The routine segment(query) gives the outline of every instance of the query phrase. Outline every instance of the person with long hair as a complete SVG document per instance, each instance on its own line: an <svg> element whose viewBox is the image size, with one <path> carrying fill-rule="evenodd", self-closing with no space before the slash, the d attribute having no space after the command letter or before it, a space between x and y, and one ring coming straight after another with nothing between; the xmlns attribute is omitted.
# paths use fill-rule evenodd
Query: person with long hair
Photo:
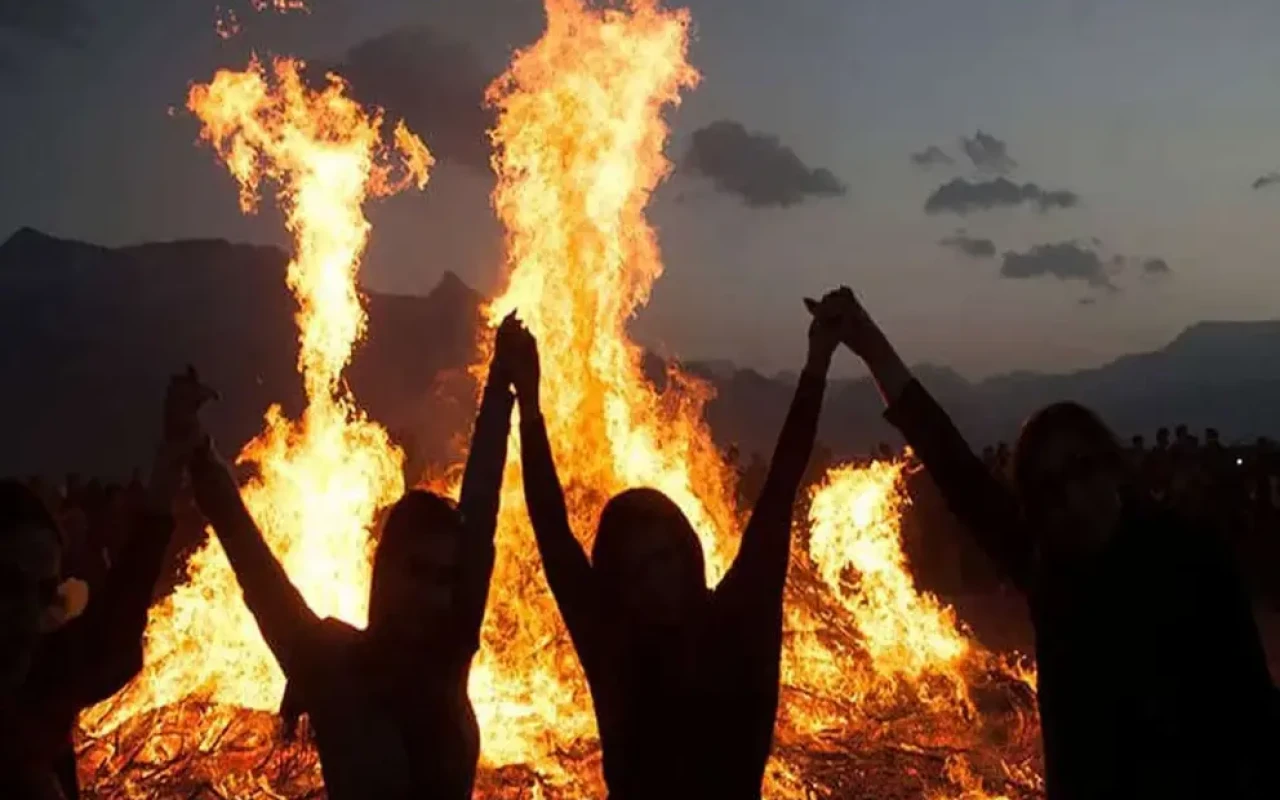
<svg viewBox="0 0 1280 800"><path fill-rule="evenodd" d="M548 581L587 677L601 738L605 781L612 800L667 798L759 798L778 705L784 588L789 561L793 504L814 444L828 368L838 341L830 308L824 304L810 329L808 354L763 487L743 534L737 557L717 588L707 588L702 547L689 520L669 497L651 488L630 489L608 500L601 515L590 559L571 529L539 401L540 372L536 341L521 330L510 363L519 406L523 473L527 504Z"/></svg>
<svg viewBox="0 0 1280 800"><path fill-rule="evenodd" d="M1035 629L1039 703L1045 754L1048 798L1276 798L1273 764L1276 753L1276 697L1249 600L1225 543L1158 505L1140 489L1141 478L1114 434L1094 412L1074 402L1058 402L1035 413L1024 424L1013 455L1011 489L996 480L971 450L944 411L917 380L850 290L839 290L841 340L866 363L887 405L886 418L900 431L933 478L949 506L1007 578L1026 595Z"/></svg>
<svg viewBox="0 0 1280 800"><path fill-rule="evenodd" d="M390 510L374 555L367 630L358 630L338 620L319 618L309 607L271 551L241 499L230 471L208 445L192 461L192 476L197 503L213 525L236 574L248 606L289 683L282 710L288 728L305 712L317 747L328 797L333 800L434 798L460 800L471 798L480 748L478 725L466 690L471 663L477 651L494 559L494 537L513 401L506 365L514 320L509 318L499 329L456 507L442 496L424 490L409 490Z"/></svg>

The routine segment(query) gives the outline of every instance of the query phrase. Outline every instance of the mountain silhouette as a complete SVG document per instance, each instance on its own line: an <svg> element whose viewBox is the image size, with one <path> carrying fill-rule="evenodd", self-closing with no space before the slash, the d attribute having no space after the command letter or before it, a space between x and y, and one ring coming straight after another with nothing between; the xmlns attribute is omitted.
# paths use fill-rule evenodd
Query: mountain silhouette
<svg viewBox="0 0 1280 800"><path fill-rule="evenodd" d="M207 414L211 430L229 456L260 431L264 410L275 401L295 416L303 404L296 364L295 302L284 285L287 256L280 249L210 240L147 244L111 249L22 229L0 247L0 363L7 391L0 392L0 474L78 472L119 477L149 460L158 433L160 405L167 375L191 362L224 396ZM1011 439L1027 413L1053 400L1074 399L1096 408L1122 435L1153 432L1160 425L1216 426L1229 439L1280 433L1280 326L1279 322L1201 322L1156 352L1126 356L1098 368L1057 375L1021 372L972 383L945 367L919 366L916 372L952 413L970 441L978 444ZM410 451L415 468L454 461L473 412L474 386L465 370L474 360L482 297L451 272L426 297L367 293L368 330L346 374L358 402ZM720 360L684 365L717 388L706 415L718 441L767 455L790 400L794 377L772 377ZM880 441L898 441L882 418L882 403L869 379L833 381L819 431L823 444L839 456L864 452ZM645 372L660 378L663 366L651 356Z"/></svg>
<svg viewBox="0 0 1280 800"><path fill-rule="evenodd" d="M296 304L283 282L288 257L277 248L230 244L224 241L187 241L110 249L59 239L24 228L0 247L0 363L7 389L0 396L3 429L0 474L80 472L118 476L148 462L159 431L159 412L168 375L191 362L224 397L207 412L210 429L229 458L261 429L264 411L278 401L292 417L301 410L303 398L297 370ZM470 413L467 403L434 402L440 381L471 360L482 298L448 273L425 298L368 293L369 328L346 373L351 388L369 415L421 449L422 458L441 458Z"/></svg>

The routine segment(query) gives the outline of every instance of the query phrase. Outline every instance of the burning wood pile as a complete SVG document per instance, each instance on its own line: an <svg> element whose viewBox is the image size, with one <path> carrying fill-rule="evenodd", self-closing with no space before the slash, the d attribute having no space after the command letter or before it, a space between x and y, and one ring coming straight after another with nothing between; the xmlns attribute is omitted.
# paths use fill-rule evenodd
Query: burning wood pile
<svg viewBox="0 0 1280 800"><path fill-rule="evenodd" d="M547 0L547 32L490 88L488 100L496 110L493 207L506 228L507 286L487 309L494 323L514 309L543 344L544 410L575 531L592 531L605 499L630 486L653 486L678 503L700 534L713 584L730 564L741 522L733 479L702 420L708 388L675 372L661 392L645 380L626 326L663 270L656 237L644 214L650 195L667 174L665 110L699 79L686 57L691 17L644 0L608 10L591 9L581 0ZM1038 795L1037 717L1029 676L966 636L951 611L915 588L901 548L902 462L834 469L813 492L797 528L789 590L783 692L766 797L1029 797ZM371 227L362 212L365 199L425 184L431 154L403 125L383 144L382 117L360 109L337 78L319 92L302 84L298 63L282 58L193 87L188 106L204 125L202 133L240 183L242 206L251 209L263 180L275 182L297 248L287 279L299 302L300 368L309 403L300 421L269 411L266 430L239 455L257 475L241 491L269 543L314 611L358 625L365 623L375 514L402 493L402 454L381 426L366 417L341 378L366 323L355 279ZM122 693L84 716L79 751L85 796L97 798L304 798L324 796L317 759L305 740L282 742L276 716L284 682L242 601L227 559L213 537L190 561L188 581L151 611L144 673ZM521 495L518 456L507 467L490 604L470 689L483 738L480 798L584 798L601 796L600 760L589 696L542 572Z"/></svg>

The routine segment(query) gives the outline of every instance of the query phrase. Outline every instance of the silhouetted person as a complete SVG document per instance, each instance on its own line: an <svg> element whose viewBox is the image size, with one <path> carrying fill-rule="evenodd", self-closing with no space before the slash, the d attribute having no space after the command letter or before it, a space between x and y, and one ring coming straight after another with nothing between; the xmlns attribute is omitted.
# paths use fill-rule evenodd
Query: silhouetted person
<svg viewBox="0 0 1280 800"><path fill-rule="evenodd" d="M851 292L846 292L843 340L866 361L888 405L886 416L901 431L926 466L950 506L991 557L1028 598L1035 630L1048 798L1274 798L1275 696L1248 598L1221 543L1147 503L1132 489L1134 476L1114 436L1092 412L1074 403L1058 403L1036 413L1023 427L1014 458L1014 493L992 480L943 410L914 378Z"/></svg>
<svg viewBox="0 0 1280 800"><path fill-rule="evenodd" d="M320 619L308 606L270 550L242 501L230 472L209 447L193 464L193 482L198 502L222 542L258 627L289 681L282 710L288 730L301 712L308 714L320 758L327 794L333 800L404 800L422 798L457 800L471 797L479 753L479 730L466 689L470 667L478 646L494 559L494 536L513 400L504 364L511 328L510 319L500 327L487 383L480 406L457 509L443 497L421 490L408 491L391 509L374 555L367 630L361 631L335 619Z"/></svg>
<svg viewBox="0 0 1280 800"><path fill-rule="evenodd" d="M145 508L134 520L130 538L103 584L90 592L83 581L69 578L63 558L65 544L55 518L39 497L17 482L0 482L0 665L0 796L8 800L60 800L77 796L71 736L77 715L85 708L109 698L135 676L142 666L142 639L153 591L172 530L171 506L196 440L181 423L204 399L198 384L188 376L172 380L166 398L162 443L156 455Z"/></svg>
<svg viewBox="0 0 1280 800"><path fill-rule="evenodd" d="M809 355L781 434L767 478L742 537L739 554L718 588L706 588L702 547L689 521L670 499L654 489L631 489L609 500L601 515L590 560L572 531L539 404L539 370L536 344L528 334L512 368L520 408L523 469L526 498L547 578L584 669L594 704L602 744L604 777L612 800L671 798L758 798L770 750L779 692L783 591L788 567L793 503L814 443L827 371L836 342L826 305L810 331Z"/></svg>

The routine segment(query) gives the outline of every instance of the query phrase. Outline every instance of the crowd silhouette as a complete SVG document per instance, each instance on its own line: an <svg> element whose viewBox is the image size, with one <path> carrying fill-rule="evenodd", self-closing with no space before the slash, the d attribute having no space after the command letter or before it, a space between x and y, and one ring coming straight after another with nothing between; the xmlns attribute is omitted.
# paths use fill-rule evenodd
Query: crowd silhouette
<svg viewBox="0 0 1280 800"><path fill-rule="evenodd" d="M208 520L231 561L248 607L289 682L280 714L287 735L307 715L331 799L471 797L482 743L467 689L495 561L494 535L513 407L519 406L524 492L547 579L587 678L601 736L604 776L610 798L759 798L778 707L784 597L796 494L814 476L816 432L831 358L841 344L864 360L884 397L886 418L900 431L959 524L950 535L972 537L1003 580L1025 599L1033 623L1048 798L1280 798L1274 762L1280 745L1280 709L1239 562L1242 546L1276 539L1280 508L1280 454L1269 440L1227 446L1212 428L1199 439L1182 426L1123 444L1091 410L1065 401L1040 410L1026 422L1014 447L998 444L974 453L849 289L841 288L811 302L808 354L771 462L747 466L740 485L752 508L738 556L716 589L705 584L702 549L689 521L671 499L651 488L633 487L606 502L589 555L573 534L539 402L540 368L536 340L513 315L499 326L457 505L441 495L411 489L387 513L374 560L368 628L363 630L313 614L269 549L200 420L200 408L215 397L192 368L169 382L152 473L116 487L71 478L57 489L36 479L0 483L0 798L66 800L77 796L72 734L79 711L118 692L140 669L147 608L172 580L172 566Z"/></svg>

